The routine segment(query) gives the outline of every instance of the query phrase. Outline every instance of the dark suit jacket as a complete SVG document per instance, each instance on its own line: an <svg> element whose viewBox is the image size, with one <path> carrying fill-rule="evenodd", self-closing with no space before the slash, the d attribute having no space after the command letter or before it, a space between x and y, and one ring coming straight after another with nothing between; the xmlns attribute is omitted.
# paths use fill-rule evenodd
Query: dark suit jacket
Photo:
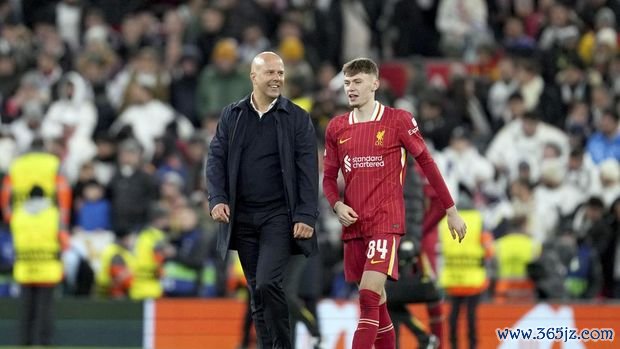
<svg viewBox="0 0 620 349"><path fill-rule="evenodd" d="M280 161L283 173L285 200L292 223L302 222L314 228L318 214L318 157L315 131L308 113L281 95L273 109L269 112L275 114ZM228 249L232 248L230 237L234 227L235 217L236 191L244 133L253 131L246 129L245 124L239 121L242 113L253 113L248 97L226 107L222 112L215 136L211 142L206 167L206 178L210 211L219 203L227 203L231 211L231 224L221 224L218 234L217 250L220 257L225 258ZM293 254L313 255L317 250L316 232L311 239L294 241Z"/></svg>

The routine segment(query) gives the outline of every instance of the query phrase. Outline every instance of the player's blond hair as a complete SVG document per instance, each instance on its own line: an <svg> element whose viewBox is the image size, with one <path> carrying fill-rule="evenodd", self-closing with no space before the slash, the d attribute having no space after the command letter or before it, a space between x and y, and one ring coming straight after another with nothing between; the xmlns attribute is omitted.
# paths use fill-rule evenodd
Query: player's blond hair
<svg viewBox="0 0 620 349"><path fill-rule="evenodd" d="M379 73L377 64L372 60L368 58L356 58L344 64L342 70L345 76L352 76L361 73L369 74L378 77Z"/></svg>

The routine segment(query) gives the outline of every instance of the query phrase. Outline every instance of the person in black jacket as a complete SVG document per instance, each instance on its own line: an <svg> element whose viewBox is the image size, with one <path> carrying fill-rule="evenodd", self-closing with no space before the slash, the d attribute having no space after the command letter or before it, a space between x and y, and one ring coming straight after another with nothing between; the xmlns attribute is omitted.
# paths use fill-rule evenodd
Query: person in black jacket
<svg viewBox="0 0 620 349"><path fill-rule="evenodd" d="M309 114L280 94L283 87L285 75L282 59L273 52L263 52L256 56L252 62L250 76L254 88L251 95L226 107L222 112L215 136L211 142L206 171L208 197L212 218L221 223L217 244L218 254L224 259L228 249L237 249L250 290L253 315L261 348L291 348L289 318L285 295L282 286L285 269L291 254L313 255L317 250L317 241L314 228L318 213L318 162L315 132Z"/></svg>

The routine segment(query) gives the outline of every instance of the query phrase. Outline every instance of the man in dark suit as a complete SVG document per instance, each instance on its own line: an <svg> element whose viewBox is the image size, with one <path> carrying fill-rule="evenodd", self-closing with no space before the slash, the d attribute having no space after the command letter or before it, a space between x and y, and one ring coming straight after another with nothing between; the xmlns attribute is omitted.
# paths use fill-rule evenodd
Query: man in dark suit
<svg viewBox="0 0 620 349"><path fill-rule="evenodd" d="M283 277L290 255L303 253L307 256L314 254L318 248L314 227L318 214L318 164L315 132L309 114L280 94L284 84L285 73L282 59L273 52L263 52L255 57L252 63L250 76L254 88L251 95L226 107L222 112L215 137L211 143L206 169L207 185L212 218L221 223L217 245L219 256L225 257L228 249L237 249L250 290L253 312L261 349L292 348L286 299L282 286Z"/></svg>

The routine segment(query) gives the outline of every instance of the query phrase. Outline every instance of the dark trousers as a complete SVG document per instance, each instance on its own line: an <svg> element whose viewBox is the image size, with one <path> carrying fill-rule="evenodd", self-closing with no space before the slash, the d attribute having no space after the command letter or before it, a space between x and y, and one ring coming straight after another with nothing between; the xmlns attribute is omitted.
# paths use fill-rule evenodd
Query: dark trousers
<svg viewBox="0 0 620 349"><path fill-rule="evenodd" d="M21 291L22 309L20 325L21 345L51 345L53 329L53 322L52 311L54 287L26 286L22 286Z"/></svg>
<svg viewBox="0 0 620 349"><path fill-rule="evenodd" d="M469 349L475 349L477 346L477 332L476 327L477 315L476 313L480 298L480 295L476 295L451 297L451 311L449 321L449 326L451 346L454 349L458 348L457 343L458 341L457 336L458 320L461 306L466 304L467 308L467 314L469 341Z"/></svg>
<svg viewBox="0 0 620 349"><path fill-rule="evenodd" d="M429 335L422 326L422 324L410 313L405 304L400 303L396 304L388 302L388 310L394 326L396 341L396 349L400 349L400 326L403 325L413 334L414 334L418 341L418 347L422 348L424 344L427 344L429 340Z"/></svg>
<svg viewBox="0 0 620 349"><path fill-rule="evenodd" d="M310 260L302 255L296 255L291 258L287 267L285 284L284 286L288 303L291 326L291 342L294 346L296 342L296 326L297 322L302 322L306 327L311 336L320 339L320 332L317 313L317 304L316 300L310 299L302 299L300 296L301 278L306 267Z"/></svg>
<svg viewBox="0 0 620 349"><path fill-rule="evenodd" d="M259 348L264 349L291 349L288 309L285 294L283 290L283 277L291 252L292 225L286 210L275 210L268 212L260 212L256 213L238 212L235 218L235 228L234 237L241 264L250 289L252 313L257 333Z"/></svg>

